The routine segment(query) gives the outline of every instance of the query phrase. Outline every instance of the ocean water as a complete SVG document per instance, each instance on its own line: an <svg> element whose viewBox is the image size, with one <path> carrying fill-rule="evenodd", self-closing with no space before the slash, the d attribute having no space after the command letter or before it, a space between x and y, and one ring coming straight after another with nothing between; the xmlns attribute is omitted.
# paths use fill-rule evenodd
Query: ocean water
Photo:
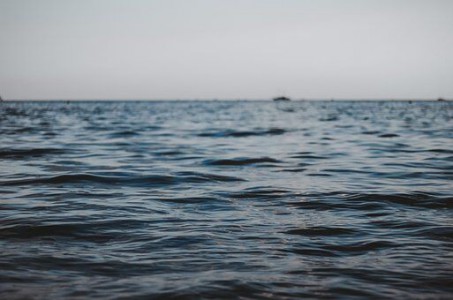
<svg viewBox="0 0 453 300"><path fill-rule="evenodd" d="M261 101L163 102L4 102L0 105L0 299L269 299L394 298L449 299L453 297L453 102L313 101L278 103Z"/></svg>

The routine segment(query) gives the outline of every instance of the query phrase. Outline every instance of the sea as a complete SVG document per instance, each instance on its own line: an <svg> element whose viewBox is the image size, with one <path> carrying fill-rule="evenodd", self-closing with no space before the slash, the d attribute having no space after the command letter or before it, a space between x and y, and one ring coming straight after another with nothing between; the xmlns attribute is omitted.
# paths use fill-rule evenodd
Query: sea
<svg viewBox="0 0 453 300"><path fill-rule="evenodd" d="M444 101L123 101L3 101L0 105L0 299L453 299L453 102Z"/></svg>

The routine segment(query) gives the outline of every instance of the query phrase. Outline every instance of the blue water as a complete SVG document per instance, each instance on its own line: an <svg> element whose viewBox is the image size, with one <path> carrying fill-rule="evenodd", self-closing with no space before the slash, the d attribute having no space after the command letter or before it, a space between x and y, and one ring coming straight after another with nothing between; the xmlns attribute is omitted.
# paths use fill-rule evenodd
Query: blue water
<svg viewBox="0 0 453 300"><path fill-rule="evenodd" d="M0 102L0 299L201 299L400 298L420 298L451 299L453 295L453 102L308 102L281 103L244 101L224 102L106 102Z"/></svg>

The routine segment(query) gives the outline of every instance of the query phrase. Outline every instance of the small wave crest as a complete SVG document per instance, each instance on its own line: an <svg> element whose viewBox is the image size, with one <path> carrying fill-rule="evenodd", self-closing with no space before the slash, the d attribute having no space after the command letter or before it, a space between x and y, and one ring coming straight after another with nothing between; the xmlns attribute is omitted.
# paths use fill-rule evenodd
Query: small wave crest
<svg viewBox="0 0 453 300"><path fill-rule="evenodd" d="M287 130L280 128L272 128L268 129L262 129L250 131L230 130L223 130L210 132L206 132L198 134L198 136L203 137L247 137L256 136L277 135L281 135L287 132L285 131Z"/></svg>
<svg viewBox="0 0 453 300"><path fill-rule="evenodd" d="M245 180L237 177L193 172L179 172L172 175L158 175L136 176L129 175L127 176L104 176L88 174L68 174L56 176L31 178L5 181L0 181L0 186L11 186L32 185L43 184L48 185L88 183L110 185L139 186L161 186L185 183L218 182L244 181Z"/></svg>
<svg viewBox="0 0 453 300"><path fill-rule="evenodd" d="M50 148L33 148L31 149L0 149L0 159L23 159L35 157L40 157L50 155L60 155L64 154L68 152L69 151L64 149Z"/></svg>
<svg viewBox="0 0 453 300"><path fill-rule="evenodd" d="M33 221L20 220L20 224L15 224L19 221L11 221L7 223L3 222L0 228L0 235L5 238L12 239L32 239L55 238L61 237L94 242L104 242L121 236L121 234L117 234L108 229L113 228L126 228L130 229L143 227L144 222L127 219L114 219L116 220L72 223L43 224L41 223L33 224Z"/></svg>
<svg viewBox="0 0 453 300"><path fill-rule="evenodd" d="M437 196L421 193L414 193L412 194L357 194L349 195L347 198L348 201L357 202L380 202L392 204L425 208L431 208L435 209L444 208L453 208L453 197L449 197Z"/></svg>
<svg viewBox="0 0 453 300"><path fill-rule="evenodd" d="M321 227L304 228L292 229L284 232L284 233L293 235L310 236L332 236L345 235L349 235L357 233L357 231L353 229L338 227L327 227L319 226Z"/></svg>
<svg viewBox="0 0 453 300"><path fill-rule="evenodd" d="M363 255L367 254L371 252L389 249L397 247L398 245L389 241L380 240L378 241L364 241L351 243L341 244L321 244L314 246L307 245L288 249L284 252L289 252L300 255L307 256L325 256L329 257L346 256L352 256Z"/></svg>
<svg viewBox="0 0 453 300"><path fill-rule="evenodd" d="M221 159L207 160L203 163L207 165L218 166L243 166L255 164L277 163L281 163L280 162L279 160L268 157L261 157L259 158L243 158L225 159Z"/></svg>

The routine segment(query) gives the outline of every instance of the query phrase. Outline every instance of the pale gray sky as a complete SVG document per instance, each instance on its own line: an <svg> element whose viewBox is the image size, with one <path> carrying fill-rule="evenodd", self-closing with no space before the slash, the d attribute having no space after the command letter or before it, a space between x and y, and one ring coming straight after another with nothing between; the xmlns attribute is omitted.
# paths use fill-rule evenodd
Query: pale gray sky
<svg viewBox="0 0 453 300"><path fill-rule="evenodd" d="M0 96L11 99L228 99L244 98L265 99L282 93L295 98L453 98L453 0L153 0L0 0Z"/></svg>

